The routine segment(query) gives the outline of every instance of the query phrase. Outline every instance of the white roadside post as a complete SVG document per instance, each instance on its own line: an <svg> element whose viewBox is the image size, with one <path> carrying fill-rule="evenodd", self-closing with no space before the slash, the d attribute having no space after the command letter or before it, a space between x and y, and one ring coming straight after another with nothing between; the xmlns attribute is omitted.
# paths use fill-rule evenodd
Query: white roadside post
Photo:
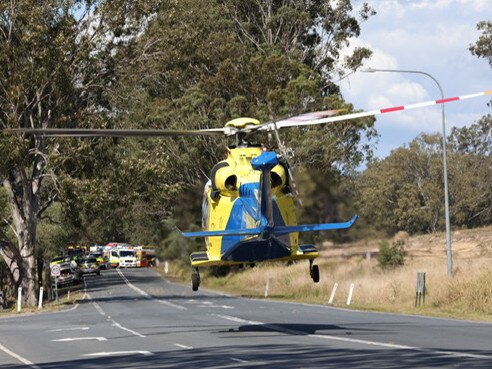
<svg viewBox="0 0 492 369"><path fill-rule="evenodd" d="M18 288L17 305L17 312L21 312L21 307L22 291L22 287L20 287Z"/></svg>
<svg viewBox="0 0 492 369"><path fill-rule="evenodd" d="M353 282L350 286L349 294L348 297L347 301L347 305L350 305L351 304L351 300L353 295L353 291L355 286Z"/></svg>
<svg viewBox="0 0 492 369"><path fill-rule="evenodd" d="M336 282L333 287L328 303L330 305L334 304L333 303L334 298L338 287L338 283Z"/></svg>
<svg viewBox="0 0 492 369"><path fill-rule="evenodd" d="M38 303L38 309L41 309L43 304L43 287L40 287Z"/></svg>
<svg viewBox="0 0 492 369"><path fill-rule="evenodd" d="M165 274L168 274L169 270L169 262L167 261L165 261L164 266L164 270Z"/></svg>
<svg viewBox="0 0 492 369"><path fill-rule="evenodd" d="M268 297L269 287L269 279L267 279L265 287L264 297L266 298Z"/></svg>

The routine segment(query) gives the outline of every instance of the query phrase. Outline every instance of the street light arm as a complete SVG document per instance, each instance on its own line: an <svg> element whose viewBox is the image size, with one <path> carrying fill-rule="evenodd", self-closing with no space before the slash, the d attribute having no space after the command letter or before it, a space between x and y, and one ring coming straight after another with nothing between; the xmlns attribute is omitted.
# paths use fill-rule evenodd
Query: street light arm
<svg viewBox="0 0 492 369"><path fill-rule="evenodd" d="M444 95L443 90L440 84L436 78L427 72L415 70L400 70L386 69L372 68L370 67L365 69L361 70L361 72L373 73L378 72L392 72L407 73L422 74L427 76L433 80L436 84L440 90L441 98L444 98Z"/></svg>

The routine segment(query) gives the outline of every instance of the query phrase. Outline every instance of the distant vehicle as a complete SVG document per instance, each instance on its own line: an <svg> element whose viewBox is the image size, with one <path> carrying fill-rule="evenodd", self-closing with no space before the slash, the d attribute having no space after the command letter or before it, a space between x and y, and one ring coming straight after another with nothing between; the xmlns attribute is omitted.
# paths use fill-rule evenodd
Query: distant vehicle
<svg viewBox="0 0 492 369"><path fill-rule="evenodd" d="M82 275L89 274L95 274L100 275L100 268L97 259L93 257L88 257L80 260L79 265L79 271Z"/></svg>
<svg viewBox="0 0 492 369"><path fill-rule="evenodd" d="M51 258L50 265L58 264L61 264L67 262L67 258L66 258L62 256L59 256L52 259Z"/></svg>
<svg viewBox="0 0 492 369"><path fill-rule="evenodd" d="M146 256L147 260L147 264L149 267L156 266L156 255L152 254L147 254Z"/></svg>
<svg viewBox="0 0 492 369"><path fill-rule="evenodd" d="M71 267L69 263L62 263L64 264L60 264L60 274L57 278L57 282L60 287L71 285L75 285L81 283L81 281L80 274L78 270Z"/></svg>
<svg viewBox="0 0 492 369"><path fill-rule="evenodd" d="M110 251L110 264L112 268L121 267L137 267L137 261L136 254L135 250L128 248L123 249L115 249Z"/></svg>
<svg viewBox="0 0 492 369"><path fill-rule="evenodd" d="M148 265L147 252L143 250L136 250L136 257L137 267L148 267Z"/></svg>
<svg viewBox="0 0 492 369"><path fill-rule="evenodd" d="M100 268L101 269L107 269L107 261L104 257L102 253L98 252L93 252L89 254L89 257L96 258L97 261Z"/></svg>
<svg viewBox="0 0 492 369"><path fill-rule="evenodd" d="M76 261L78 263L85 255L86 249L88 248L81 246L66 246L63 252L65 258Z"/></svg>
<svg viewBox="0 0 492 369"><path fill-rule="evenodd" d="M117 250L119 258L119 266L122 267L137 267L137 263L136 254L134 250L130 249L119 249L121 250Z"/></svg>

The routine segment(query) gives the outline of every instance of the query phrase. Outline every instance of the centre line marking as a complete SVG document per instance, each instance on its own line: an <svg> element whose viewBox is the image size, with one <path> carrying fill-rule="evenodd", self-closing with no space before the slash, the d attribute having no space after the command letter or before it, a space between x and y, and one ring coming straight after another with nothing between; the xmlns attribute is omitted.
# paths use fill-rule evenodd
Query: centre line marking
<svg viewBox="0 0 492 369"><path fill-rule="evenodd" d="M81 356L86 357L103 356L126 355L135 355L137 354L147 356L151 356L155 354L149 351L116 351L114 352L101 352L86 354L81 355Z"/></svg>
<svg viewBox="0 0 492 369"><path fill-rule="evenodd" d="M75 338L71 338L55 339L50 341L53 342L69 342L74 341L93 340L102 341L106 341L108 340L104 337L73 337Z"/></svg>
<svg viewBox="0 0 492 369"><path fill-rule="evenodd" d="M233 357L229 358L233 361L235 361L241 363L248 363L248 362L247 360L243 360L238 358L234 358Z"/></svg>
<svg viewBox="0 0 492 369"><path fill-rule="evenodd" d="M93 305L99 313L100 315L104 316L106 315L102 308L100 306L97 302L93 301L92 303Z"/></svg>
<svg viewBox="0 0 492 369"><path fill-rule="evenodd" d="M115 326L120 329L124 330L131 333L136 336L143 338L147 337L146 336L140 333L128 328L124 327L120 324L115 321L116 320L110 319L109 319L113 324L113 326Z"/></svg>
<svg viewBox="0 0 492 369"><path fill-rule="evenodd" d="M188 349L193 349L193 347L188 346L176 343L177 344L173 344L176 346L184 349L190 350Z"/></svg>
<svg viewBox="0 0 492 369"><path fill-rule="evenodd" d="M89 330L89 327L73 327L71 328L62 328L49 330L46 332L59 332L66 331L83 330Z"/></svg>
<svg viewBox="0 0 492 369"><path fill-rule="evenodd" d="M117 271L120 276L129 287L138 293L146 298L171 307L182 310L187 310L187 308L164 300L157 299L153 297L146 292L135 286L131 283L121 271L120 269L117 269Z"/></svg>

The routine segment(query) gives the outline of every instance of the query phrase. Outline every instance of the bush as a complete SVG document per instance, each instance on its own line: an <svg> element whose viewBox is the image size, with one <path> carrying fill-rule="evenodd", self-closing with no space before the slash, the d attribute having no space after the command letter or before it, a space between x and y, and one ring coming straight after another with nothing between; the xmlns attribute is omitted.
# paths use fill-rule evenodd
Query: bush
<svg viewBox="0 0 492 369"><path fill-rule="evenodd" d="M379 251L378 260L379 266L383 269L392 269L404 265L406 253L404 249L405 241L401 240L397 240L390 245L388 241L384 241L380 242L379 247Z"/></svg>

